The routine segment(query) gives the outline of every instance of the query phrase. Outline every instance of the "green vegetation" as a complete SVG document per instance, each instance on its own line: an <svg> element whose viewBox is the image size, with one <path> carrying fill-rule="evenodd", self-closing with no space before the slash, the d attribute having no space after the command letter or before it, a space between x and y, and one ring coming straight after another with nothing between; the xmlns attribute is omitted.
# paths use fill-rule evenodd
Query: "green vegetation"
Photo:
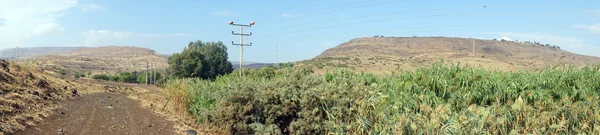
<svg viewBox="0 0 600 135"><path fill-rule="evenodd" d="M79 78L86 77L86 75L85 74L80 72L76 72L74 75L75 78Z"/></svg>
<svg viewBox="0 0 600 135"><path fill-rule="evenodd" d="M56 70L56 74L57 73L61 75L66 75L67 73L68 72L63 69L59 69L61 70Z"/></svg>
<svg viewBox="0 0 600 135"><path fill-rule="evenodd" d="M116 75L102 74L98 74L94 75L91 77L92 79L101 80L118 82L135 83L146 83L146 72L123 72ZM151 71L147 74L151 77L147 79L153 78L152 73L156 73L156 78L158 83L158 80L162 80L163 78L162 74L158 73L160 72L155 72Z"/></svg>
<svg viewBox="0 0 600 135"><path fill-rule="evenodd" d="M525 41L521 43L524 43L531 44L540 46L545 47L549 47L549 48L561 50L560 46L557 45L545 44L539 42L533 41L534 42L530 41ZM503 42L520 42L518 41L513 41L502 39L499 41ZM497 39L491 39L494 41L498 41Z"/></svg>
<svg viewBox="0 0 600 135"><path fill-rule="evenodd" d="M170 66L168 70L169 74L173 77L178 78L187 78L191 77L194 78L213 79L218 76L230 73L234 70L233 69L232 65L228 60L227 62L228 57L227 50L226 46L221 42L203 42L197 39L197 41L189 43L187 47L180 53L176 53L169 57L168 62Z"/></svg>
<svg viewBox="0 0 600 135"><path fill-rule="evenodd" d="M131 73L133 72L121 72L123 73L119 73L118 78L118 82L135 83L137 83L137 78L138 74L135 72Z"/></svg>
<svg viewBox="0 0 600 135"><path fill-rule="evenodd" d="M324 68L325 64L324 66L322 63L319 63L315 64L318 69L320 69Z"/></svg>
<svg viewBox="0 0 600 135"><path fill-rule="evenodd" d="M109 81L111 80L111 76L106 74L95 74L97 75L93 75L92 78L92 79L101 80Z"/></svg>
<svg viewBox="0 0 600 135"><path fill-rule="evenodd" d="M257 69L245 71L246 77L242 81L236 73L218 77L214 80L186 79L169 80L165 86L167 94L177 97L174 102L179 108L196 116L197 121L222 127L233 134L261 134L265 133L276 134L596 134L600 133L600 66L577 69L570 67L557 67L544 69L537 72L518 72L512 73L488 70L455 64L445 65L438 63L429 68L423 68L413 72L397 72L389 76L378 76L341 70L330 72L323 75L314 75L309 68L292 68L277 70L270 68Z"/></svg>
<svg viewBox="0 0 600 135"><path fill-rule="evenodd" d="M146 76L145 72L140 74L137 77L136 82L139 83L146 83ZM163 75L157 72L151 71L149 73L148 71L148 76L150 76L150 78L154 78L154 76L157 80L157 82L159 78L164 78L161 76ZM153 73L157 75L153 76ZM149 81L151 81L150 79Z"/></svg>

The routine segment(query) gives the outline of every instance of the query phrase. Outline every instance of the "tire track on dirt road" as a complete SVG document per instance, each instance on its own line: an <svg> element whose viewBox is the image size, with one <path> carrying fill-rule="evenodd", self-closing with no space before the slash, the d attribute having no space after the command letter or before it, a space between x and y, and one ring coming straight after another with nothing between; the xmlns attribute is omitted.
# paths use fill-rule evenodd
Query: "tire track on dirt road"
<svg viewBox="0 0 600 135"><path fill-rule="evenodd" d="M94 106L90 114L86 116L88 117L87 118L82 127L80 131L80 134L78 135L86 135L88 134L88 130L91 125L93 121L95 116L96 116L97 109L96 105L94 105L95 107Z"/></svg>
<svg viewBox="0 0 600 135"><path fill-rule="evenodd" d="M140 107L140 101L127 98L128 94L120 93L98 92L100 93L87 94L70 101L66 101L61 108L56 109L54 114L36 126L28 128L24 131L15 133L17 135L37 135L60 134L95 135L105 135L109 134L122 135L131 134L135 135L139 134L150 135L171 135L176 134L172 123L164 118L158 116L152 111L147 108Z"/></svg>

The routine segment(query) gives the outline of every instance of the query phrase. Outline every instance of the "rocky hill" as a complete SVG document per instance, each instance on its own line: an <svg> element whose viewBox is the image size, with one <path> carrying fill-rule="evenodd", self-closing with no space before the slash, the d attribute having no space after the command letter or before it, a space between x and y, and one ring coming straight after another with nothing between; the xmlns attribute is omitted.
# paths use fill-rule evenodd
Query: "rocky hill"
<svg viewBox="0 0 600 135"><path fill-rule="evenodd" d="M129 72L146 70L146 63L154 64L156 69L163 71L168 67L167 61L164 56L162 56L153 50L145 48L125 46L110 46L106 47L86 48L68 52L55 54L53 55L28 59L26 61L38 66L43 69L52 71L63 70L72 73L78 72L87 73L89 72L94 73L103 73L116 74L122 72Z"/></svg>
<svg viewBox="0 0 600 135"><path fill-rule="evenodd" d="M319 69L326 69L334 67L350 68L359 71L364 71L378 73L385 73L395 69L410 71L433 64L442 60L447 61L459 62L465 64L504 71L535 70L545 67L565 64L577 66L584 66L590 64L600 64L600 58L591 56L580 55L552 47L535 44L510 41L486 40L467 38L431 37L372 37L367 38L360 38L354 39L327 50L313 59L299 62L304 65L312 65Z"/></svg>

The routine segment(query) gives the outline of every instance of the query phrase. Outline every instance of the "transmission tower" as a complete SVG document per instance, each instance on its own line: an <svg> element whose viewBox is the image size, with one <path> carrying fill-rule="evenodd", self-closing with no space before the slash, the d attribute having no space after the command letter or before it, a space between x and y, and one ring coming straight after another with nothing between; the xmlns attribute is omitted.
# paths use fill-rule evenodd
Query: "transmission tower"
<svg viewBox="0 0 600 135"><path fill-rule="evenodd" d="M230 20L229 25L235 26L239 26L240 30L240 33L236 33L233 31L232 30L232 35L239 35L240 37L240 42L239 44L235 44L232 40L232 44L240 47L240 62L239 66L240 72L240 77L243 78L243 51L245 46L251 46L252 44L253 43L245 44L244 43L244 36L252 36L252 35L251 31L249 34L244 33L243 28L246 27L252 27L255 23L253 20L249 25L243 24L236 24L231 21Z"/></svg>

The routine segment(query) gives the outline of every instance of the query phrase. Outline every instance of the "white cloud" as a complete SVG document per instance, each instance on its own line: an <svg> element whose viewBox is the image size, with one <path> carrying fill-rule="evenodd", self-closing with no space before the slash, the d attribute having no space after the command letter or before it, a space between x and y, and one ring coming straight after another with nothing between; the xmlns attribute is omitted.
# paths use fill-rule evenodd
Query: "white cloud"
<svg viewBox="0 0 600 135"><path fill-rule="evenodd" d="M13 47L30 37L39 36L48 34L59 33L65 29L56 21L61 18L66 10L73 7L77 4L77 0L44 0L40 1L24 0L5 0L0 3L0 18L2 18L2 27L0 27L0 49Z"/></svg>
<svg viewBox="0 0 600 135"><path fill-rule="evenodd" d="M46 23L48 24L43 24L38 26L33 30L33 34L37 36L44 35L56 34L60 34L64 31L64 27L62 25L55 23Z"/></svg>
<svg viewBox="0 0 600 135"><path fill-rule="evenodd" d="M575 44L582 41L576 38L560 36L544 33L528 33L508 32L501 32L497 33L483 33L486 34L496 35L500 37L505 38L512 40L527 41L534 41L559 45L570 45Z"/></svg>
<svg viewBox="0 0 600 135"><path fill-rule="evenodd" d="M82 40L80 44L84 46L104 46L123 45L127 45L140 46L150 44L154 44L150 42L158 41L162 41L166 39L178 38L185 37L189 37L193 35L186 33L161 34L151 34L147 33L127 32L120 31L100 30L89 30L91 31L82 32L81 34Z"/></svg>
<svg viewBox="0 0 600 135"><path fill-rule="evenodd" d="M220 11L216 11L212 13L212 15L221 16L225 16L229 17L234 16L238 16L240 15L236 12L231 11L227 10L218 10Z"/></svg>
<svg viewBox="0 0 600 135"><path fill-rule="evenodd" d="M155 38L161 37L163 35L155 34L138 33L132 32L118 32L106 30L89 30L91 31L82 32L80 36L84 39L83 40L81 44L88 46L95 46L118 45L127 45L139 43L138 41L142 41Z"/></svg>
<svg viewBox="0 0 600 135"><path fill-rule="evenodd" d="M104 7L100 5L96 4L79 4L78 7L84 12L88 12L101 11L105 11L108 10Z"/></svg>
<svg viewBox="0 0 600 135"><path fill-rule="evenodd" d="M282 17L289 18L293 18L296 16L294 14L286 13L282 14Z"/></svg>
<svg viewBox="0 0 600 135"><path fill-rule="evenodd" d="M557 45L561 47L561 49L580 54L595 56L600 56L600 47L591 45L583 44L579 44L582 42L579 38L561 36L544 33L527 33L507 32L501 32L497 33L481 33L486 34L495 35L521 41L535 41L547 44Z"/></svg>
<svg viewBox="0 0 600 135"><path fill-rule="evenodd" d="M577 24L573 25L573 28L586 30L592 32L600 34L600 23L598 24L589 25Z"/></svg>

